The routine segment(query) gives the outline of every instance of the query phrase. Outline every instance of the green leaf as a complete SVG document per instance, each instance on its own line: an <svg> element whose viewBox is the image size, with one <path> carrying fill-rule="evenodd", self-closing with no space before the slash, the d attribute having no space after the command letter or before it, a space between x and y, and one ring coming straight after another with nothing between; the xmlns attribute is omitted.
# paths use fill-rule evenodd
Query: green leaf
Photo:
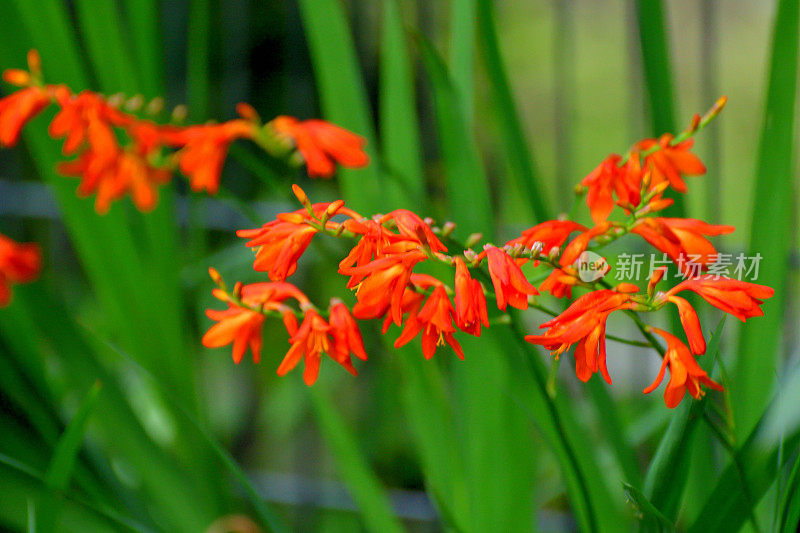
<svg viewBox="0 0 800 533"><path fill-rule="evenodd" d="M641 57L647 91L651 123L650 134L657 137L665 133L676 133L675 105L670 56L664 17L664 9L661 0L636 0L636 8ZM674 194L669 196L676 202L664 212L670 216L679 217L685 216L685 209L683 197Z"/></svg>
<svg viewBox="0 0 800 533"><path fill-rule="evenodd" d="M353 209L367 213L387 211L387 203L392 199L384 194L382 180L378 172L377 151L368 102L359 69L347 18L341 2L337 0L300 0L299 4L321 100L321 106L325 118L368 139L367 150L372 163L364 169L339 169L338 178L344 199Z"/></svg>
<svg viewBox="0 0 800 533"><path fill-rule="evenodd" d="M702 414L708 397L705 397L695 402L688 397L671 415L671 420L667 430L659 445L646 475L643 491L648 500L672 522L676 521L689 472L691 452L697 428L702 420ZM706 353L700 360L701 366L710 374L718 354L721 336L726 317L722 317L709 340Z"/></svg>
<svg viewBox="0 0 800 533"><path fill-rule="evenodd" d="M409 208L416 205L423 208L427 202L417 110L416 103L414 77L400 11L397 0L386 0L383 4L383 19L380 64L380 96L379 101L381 142L383 147L384 164L390 177L395 181L404 194L398 199L398 207Z"/></svg>
<svg viewBox="0 0 800 533"><path fill-rule="evenodd" d="M380 482L371 470L358 446L357 438L331 404L332 394L326 394L320 390L323 384L319 383L309 391L322 434L336 459L339 470L361 512L365 526L370 530L378 532L402 532L403 528L393 513L391 506Z"/></svg>
<svg viewBox="0 0 800 533"><path fill-rule="evenodd" d="M790 458L791 453L782 453L782 450L797 450L800 445L800 427L797 423L787 428L787 411L791 412L789 416L796 415L796 403L792 403L790 407L782 407L780 402L773 400L769 408L760 419L746 440L735 453L735 457L721 473L702 509L692 525L687 529L691 533L724 532L739 530L747 520L753 516L755 507L775 481L780 471ZM790 383L795 387L800 383L800 371ZM797 394L792 391L792 401L797 402Z"/></svg>
<svg viewBox="0 0 800 533"><path fill-rule="evenodd" d="M18 523L27 525L28 530L43 530L36 527L37 509L34 500L50 491L44 480L44 475L31 466L0 453L0 492L4 496L0 501L0 524ZM130 517L122 515L107 507L87 500L75 494L69 494L61 501L62 513L60 525L69 524L62 529L70 531L130 531L149 532L154 530Z"/></svg>
<svg viewBox="0 0 800 533"><path fill-rule="evenodd" d="M49 490L39 500L40 513L37 524L44 531L50 531L55 530L62 507L58 495L67 490L81 449L87 427L88 420L96 407L102 386L100 382L96 381L87 393L65 431L57 443L47 470L44 476L44 481Z"/></svg>
<svg viewBox="0 0 800 533"><path fill-rule="evenodd" d="M466 234L479 231L490 237L494 231L494 222L489 187L475 141L468 129L463 114L463 109L444 62L430 43L422 35L416 35L424 65L432 86L439 142L445 169L445 180L449 218L459 226Z"/></svg>
<svg viewBox="0 0 800 533"><path fill-rule="evenodd" d="M494 12L494 2L490 0L478 0L478 19L480 47L487 72L487 77L492 96L492 100L496 105L497 125L500 129L502 145L508 164L510 178L520 192L525 195L538 223L553 217L548 207L549 203L540 184L540 179L536 172L533 159L516 107L510 85L503 64L495 27Z"/></svg>
<svg viewBox="0 0 800 533"><path fill-rule="evenodd" d="M52 457L51 462L45 475L45 482L50 488L62 491L66 490L76 462L78 454L81 448L88 420L96 407L102 387L101 382L96 381L83 399L78 409L57 444Z"/></svg>
<svg viewBox="0 0 800 533"><path fill-rule="evenodd" d="M627 483L622 483L630 503L634 506L643 525L647 525L648 529L675 530L675 525L654 506L639 489L632 485Z"/></svg>
<svg viewBox="0 0 800 533"><path fill-rule="evenodd" d="M796 459L783 494L781 498L779 522L778 529L783 532L788 533L796 532L798 525L800 525L800 454Z"/></svg>
<svg viewBox="0 0 800 533"><path fill-rule="evenodd" d="M466 126L471 129L473 122L473 111L475 96L475 78L474 65L476 30L476 0L453 0L450 7L450 29L449 68L455 89L462 106L462 112Z"/></svg>
<svg viewBox="0 0 800 533"><path fill-rule="evenodd" d="M161 392L177 413L181 414L196 433L206 444L228 472L240 485L262 523L272 531L287 531L286 527L278 516L268 506L260 496L258 492L245 473L226 449L222 447L214 437L181 401L177 396L171 393L154 375L123 351L112 343L97 337L107 351L135 367L153 386Z"/></svg>
<svg viewBox="0 0 800 533"><path fill-rule="evenodd" d="M798 24L800 20L799 0L781 0L778 4L774 26L769 79L754 183L755 187L749 250L751 256L758 254L762 257L757 282L775 288L775 296L762 305L764 316L755 318L741 329L738 347L739 356L735 373L737 389L732 393L737 434L740 438L749 434L769 400L782 355L781 333L787 297L788 256L792 245L795 226L792 215L792 205L795 183L793 159L793 142L797 128L795 102L797 90L798 56ZM763 216L768 212L770 223L765 223Z"/></svg>
<svg viewBox="0 0 800 533"><path fill-rule="evenodd" d="M581 531L622 531L625 527L620 506L622 498L616 499L607 482L613 482L607 472L601 470L595 458L598 444L586 438L589 431L576 417L575 407L567 394L555 400L547 393L548 372L536 349L524 340L524 333L518 313L512 312L511 331L500 332L504 337L503 344L507 346L506 355L511 358L513 367L521 369L513 383L515 396L529 411L530 418L543 435L558 460L571 505Z"/></svg>

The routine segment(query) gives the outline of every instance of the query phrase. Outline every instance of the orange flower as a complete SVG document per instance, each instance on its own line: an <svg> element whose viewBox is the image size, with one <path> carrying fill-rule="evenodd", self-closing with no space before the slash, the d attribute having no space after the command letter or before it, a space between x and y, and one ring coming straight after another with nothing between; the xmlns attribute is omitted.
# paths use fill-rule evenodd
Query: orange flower
<svg viewBox="0 0 800 533"><path fill-rule="evenodd" d="M692 353L700 355L704 354L706 349L706 345L697 313L688 301L678 296L669 296L668 301L676 305L678 309L680 320L688 339Z"/></svg>
<svg viewBox="0 0 800 533"><path fill-rule="evenodd" d="M292 311L281 303L287 299L294 298L302 305L309 303L308 298L292 284L280 282L262 282L245 285L236 291L245 307L231 301L228 294L217 288L211 293L217 298L228 303L229 308L225 310L207 310L206 313L209 318L218 322L210 328L202 338L202 344L210 348L221 347L233 342L233 360L237 364L241 361L247 348L250 348L255 363L259 362L262 343L261 331L265 318L264 314L249 307L257 307L267 311L280 311L283 315L287 329L291 330L296 327L296 320ZM212 269L212 278L218 283L218 274Z"/></svg>
<svg viewBox="0 0 800 533"><path fill-rule="evenodd" d="M315 235L319 232L318 228L308 223L314 221L306 209L301 209L291 213L278 214L277 219L264 224L261 228L241 230L236 231L238 237L249 239L245 246L256 248L256 256L253 265L254 270L268 272L269 278L275 281L281 281L292 275L297 269L297 262L309 245ZM326 214L331 203L319 203L312 206L315 216L319 218Z"/></svg>
<svg viewBox="0 0 800 533"><path fill-rule="evenodd" d="M374 220L360 220L353 218L343 221L345 229L362 236L344 259L339 262L340 273L343 268L366 265L374 259L386 256L385 249L393 243L405 239L391 232L381 224ZM353 288L363 279L364 275L358 276L353 275L347 284L348 288Z"/></svg>
<svg viewBox="0 0 800 533"><path fill-rule="evenodd" d="M539 344L552 351L557 356L565 351L574 343L578 343L575 351L576 371L578 378L585 382L595 373L600 371L604 379L610 384L611 379L606 366L605 326L608 315L614 311L633 308L635 304L632 303L628 294L608 289L588 293L577 299L560 315L542 324L539 328L548 328L543 335L527 335L525 340L534 344Z"/></svg>
<svg viewBox="0 0 800 533"><path fill-rule="evenodd" d="M475 336L481 336L481 325L489 328L486 301L482 286L479 281L472 278L464 261L459 257L455 257L456 268L455 275L455 322L460 330Z"/></svg>
<svg viewBox="0 0 800 533"><path fill-rule="evenodd" d="M591 214L593 221L597 224L607 219L615 204L612 193L616 193L618 203L624 206L639 204L640 194L641 171L638 154L633 153L624 166L620 167L621 156L613 154L608 157L582 180L581 184L588 188L586 202Z"/></svg>
<svg viewBox="0 0 800 533"><path fill-rule="evenodd" d="M422 332L422 344L423 354L426 359L432 358L438 346L442 346L447 342L453 349L459 358L463 360L464 356L462 348L452 335L456 330L453 325L454 309L442 283L438 283L420 311L412 311L407 320L403 331L396 341L394 346L400 348Z"/></svg>
<svg viewBox="0 0 800 533"><path fill-rule="evenodd" d="M705 371L697 363L689 348L673 335L657 328L651 327L653 331L661 336L666 340L668 347L658 374L652 384L642 391L647 395L658 387L663 379L668 364L670 368L670 379L664 393L665 402L668 408L674 408L681 402L687 390L694 399L700 399L705 393L700 387L701 383L715 390L722 391L723 387L710 379Z"/></svg>
<svg viewBox="0 0 800 533"><path fill-rule="evenodd" d="M571 288L579 282L579 279L562 269L554 269L546 279L539 285L539 290L543 292L550 292L555 298L562 298L565 296L571 299Z"/></svg>
<svg viewBox="0 0 800 533"><path fill-rule="evenodd" d="M521 270L512 257L501 249L490 245L486 245L483 252L488 260L488 268L493 285L499 310L505 311L507 305L523 310L528 308L528 296L539 294L536 288L528 282Z"/></svg>
<svg viewBox="0 0 800 533"><path fill-rule="evenodd" d="M289 341L292 345L277 370L277 375L282 376L297 366L302 358L305 366L303 377L305 382L308 386L313 385L318 377L322 353L330 353L331 343L331 327L314 309L307 309L303 321L296 331L290 331L291 336ZM347 364L342 364L346 369L355 375L355 370L347 359Z"/></svg>
<svg viewBox="0 0 800 533"><path fill-rule="evenodd" d="M571 233L578 230L585 231L588 229L582 225L572 221L566 220L549 220L523 231L521 236L506 242L511 246L521 245L526 249L532 249L538 242L541 247L540 250L542 254L548 254L552 248L561 247ZM527 262L527 259L517 259L518 264Z"/></svg>
<svg viewBox="0 0 800 533"><path fill-rule="evenodd" d="M262 345L262 328L265 318L264 314L245 308L232 306L222 311L208 309L205 314L211 319L217 321L206 333L202 339L202 343L205 347L212 348L220 347L233 343L233 360L237 365L241 361L245 352L249 346L252 353L254 363L258 363L260 359L260 352Z"/></svg>
<svg viewBox="0 0 800 533"><path fill-rule="evenodd" d="M10 284L15 283L27 283L33 281L38 275L41 269L41 253L39 245L34 243L17 243L4 235L0 235L0 307L6 306L10 301L11 297Z"/></svg>
<svg viewBox="0 0 800 533"><path fill-rule="evenodd" d="M20 90L10 95L0 99L0 146L11 147L17 144L23 127L52 102L51 98L48 92L42 88L36 86L32 86Z"/></svg>
<svg viewBox="0 0 800 533"><path fill-rule="evenodd" d="M681 269L687 275L698 274L692 271L692 265L698 265L698 268L705 268L716 260L717 252L713 245L703 235L713 236L730 233L736 229L732 226L720 225L712 225L696 219L672 218L652 217L654 218L643 218L631 231L641 236L652 245L669 256Z"/></svg>
<svg viewBox="0 0 800 533"><path fill-rule="evenodd" d="M370 160L364 149L365 139L347 130L322 120L312 120L300 121L294 117L280 116L273 119L270 123L276 132L291 139L302 156L306 164L308 175L314 177L328 178L334 174L336 162L343 166L356 168L366 166Z"/></svg>
<svg viewBox="0 0 800 533"><path fill-rule="evenodd" d="M666 134L657 139L644 139L635 146L642 151L646 151L657 145L662 148L645 157L645 166L651 170L651 188L666 180L677 192L687 192L687 187L681 175L701 175L706 172L706 168L697 156L689 152L693 144L693 139L689 139L674 146L669 145L674 137L670 134Z"/></svg>
<svg viewBox="0 0 800 533"><path fill-rule="evenodd" d="M244 138L252 138L255 131L254 123L244 120L238 119L219 124L194 126L175 131L165 137L170 145L182 147L178 154L180 171L189 178L192 190L197 191L205 190L210 194L216 194L219 187L221 174L230 144L237 139Z"/></svg>
<svg viewBox="0 0 800 533"><path fill-rule="evenodd" d="M396 325L401 325L403 312L402 306L405 289L411 278L413 267L418 263L425 260L427 256L419 250L412 249L380 258L362 266L338 268L340 273L353 276L364 276L363 281L359 282L356 292L356 297L360 306L373 310L384 309L389 306L391 310L391 317Z"/></svg>
<svg viewBox="0 0 800 533"><path fill-rule="evenodd" d="M366 360L367 356L363 344L363 340L357 324L346 305L340 300L334 298L331 302L329 324L331 328L331 334L333 338L333 356L335 360L353 374L356 375L356 371L352 366L350 355L351 352L362 360Z"/></svg>
<svg viewBox="0 0 800 533"><path fill-rule="evenodd" d="M399 209L389 213L381 218L380 222L383 223L389 220L394 220L400 234L417 242L420 244L429 246L433 253L444 252L448 250L441 241L437 238L428 224L413 212L403 209Z"/></svg>
<svg viewBox="0 0 800 533"><path fill-rule="evenodd" d="M559 262L562 267L571 266L587 248L590 241L594 238L604 234L611 228L611 224L606 221L598 223L595 227L585 231L573 239L567 246L561 256Z"/></svg>
<svg viewBox="0 0 800 533"><path fill-rule="evenodd" d="M721 277L710 275L702 277L683 281L668 291L665 295L672 300L675 294L685 290L690 290L700 295L710 304L736 317L744 322L748 318L764 315L761 307L763 300L772 297L775 290L767 286Z"/></svg>

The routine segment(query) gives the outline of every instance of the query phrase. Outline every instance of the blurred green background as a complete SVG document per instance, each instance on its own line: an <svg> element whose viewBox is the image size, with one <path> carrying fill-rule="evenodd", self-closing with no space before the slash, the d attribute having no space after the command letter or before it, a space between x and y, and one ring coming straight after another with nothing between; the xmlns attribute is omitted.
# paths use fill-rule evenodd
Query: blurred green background
<svg viewBox="0 0 800 533"><path fill-rule="evenodd" d="M21 148L0 151L0 231L16 239L42 242L46 268L37 284L16 287L14 303L0 314L0 526L11 529L225 531L220 518L245 515L263 530L596 530L651 529L677 523L680 530L794 530L800 508L798 461L798 287L796 121L798 7L796 1L525 1L453 0L449 2L302 0L298 1L0 0L0 68L22 67L27 49L40 50L47 81L82 89L166 98L167 107L188 104L190 122L230 119L237 101L250 102L266 120L278 114L327 118L369 138L373 163L368 169L342 172L333 182L313 182L245 144L233 149L216 199L190 193L180 178L164 189L157 211L143 216L125 199L102 218L92 211L92 199L75 198L76 181L54 174L60 144L46 136L46 116L30 124ZM289 185L299 182L315 202L343 199L366 215L403 206L441 221L456 220L461 239L475 230L499 241L571 208L573 186L611 152L623 152L639 138L680 131L724 93L730 99L724 112L696 140L696 151L709 169L707 176L690 178L683 214L738 229L715 241L723 251L763 254L760 281L778 293L744 329L712 312L703 314L703 332L722 337L713 374L730 392L667 411L658 393L641 395L661 362L646 350L609 342L609 366L616 384L576 381L569 357L560 369L557 396L546 395L549 359L518 340L544 319L533 311L518 319L525 331L496 325L481 340L463 339L467 360L459 363L447 349L426 363L416 347L396 351L374 324L362 323L370 359L354 379L333 364L323 364L320 382L308 390L297 371L279 379L274 371L288 346L281 324L267 324L262 364L233 364L228 349L204 350L198 339L210 324L202 312L215 305L206 269L213 264L229 282L266 280L251 269L252 256L233 230L262 224L281 211L294 210ZM321 241L304 256L294 282L320 303L347 290L335 266L345 249L337 242ZM609 330L632 339L637 333L626 321L611 321Z"/></svg>

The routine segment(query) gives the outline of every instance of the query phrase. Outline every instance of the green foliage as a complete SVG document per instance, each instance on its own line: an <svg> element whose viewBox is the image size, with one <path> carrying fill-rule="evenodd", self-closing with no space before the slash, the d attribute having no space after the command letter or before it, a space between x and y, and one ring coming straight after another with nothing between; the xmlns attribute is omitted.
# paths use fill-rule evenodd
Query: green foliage
<svg viewBox="0 0 800 533"><path fill-rule="evenodd" d="M0 220L2 225L42 237L48 265L39 283L14 287L14 302L0 314L0 528L35 531L203 531L220 518L247 514L265 530L363 528L373 531L427 530L428 525L399 519L386 489L424 490L435 507L441 528L456 531L530 531L556 524L585 531L649 530L730 531L750 526L793 532L800 518L800 421L787 406L797 406L798 372L786 378L781 338L789 304L796 297L789 255L796 247L793 216L799 1L778 0L754 179L754 202L748 250L764 257L758 282L777 288L764 313L740 329L736 351L725 345L720 321L701 361L706 370L736 358L735 375L723 378L733 409L712 392L698 402L688 398L673 412L643 408L661 400L609 389L598 378L581 385L560 378L549 388L547 358L522 339L536 324L513 312L509 324L496 319L480 339L460 337L467 359L457 362L449 347L440 347L433 361L425 361L416 343L396 350L390 340L363 323L371 360L358 379L324 380L305 393L275 384L274 366L288 346L267 341L261 367L216 363L222 352L201 350L199 336L209 323L192 313L208 305L207 267L237 248L230 231L212 232L200 222L204 200L174 185L161 188L158 208L144 215L122 200L102 218L54 168L64 157L40 119L26 129L20 164L1 169L4 176L41 179L54 195L61 225L31 218ZM330 120L367 138L371 165L359 170L342 169L333 183L314 184L321 200L341 197L363 215L403 208L457 223L456 239L477 231L496 239L554 216L547 161L558 158L549 134L528 124L525 112L546 115L539 95L520 99L511 82L523 74L545 87L547 68L523 73L507 13L530 8L541 20L545 9L480 0L453 0L444 11L423 2L306 0L286 4L235 2L235 10L208 0L177 7L153 0L10 1L5 4L0 17L0 68L21 66L28 48L40 50L47 80L85 89L149 98L185 94L192 123L216 118L233 67L268 57L275 60L267 77L244 90L267 106L274 95L263 86L298 83L280 89ZM638 49L646 90L628 89L647 102L649 136L675 131L677 94L684 83L664 2L637 0ZM220 202L256 225L267 211L285 211L292 171L245 146L235 145L224 178L257 177L220 190ZM266 501L256 476L262 469L340 480L357 508L330 509L300 502ZM324 245L310 252L318 261L300 275L320 295L343 288L341 279L330 276L333 253ZM216 41L240 15L254 35L237 34L253 57L231 57L225 43ZM551 43L539 35L525 51L526 65L542 66ZM695 487L691 459L708 447L705 484ZM522 199L508 212L497 214L498 191L517 190ZM581 87L608 82L592 68L575 68ZM190 205L189 228L180 227L182 199ZM187 19L185 35L164 34L181 25ZM250 256L244 252L229 264L233 270ZM688 208L678 201L671 215L682 216ZM585 56L605 62L606 49ZM591 145L586 153L621 147Z"/></svg>

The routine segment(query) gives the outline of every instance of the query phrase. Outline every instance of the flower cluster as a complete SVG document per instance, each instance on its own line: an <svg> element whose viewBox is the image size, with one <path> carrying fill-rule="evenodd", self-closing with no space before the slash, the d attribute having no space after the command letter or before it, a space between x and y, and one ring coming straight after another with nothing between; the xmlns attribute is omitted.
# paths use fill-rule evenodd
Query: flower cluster
<svg viewBox="0 0 800 533"><path fill-rule="evenodd" d="M492 316L505 312L509 306L523 311L531 306L550 312L553 318L541 324L542 334L527 335L524 340L550 350L557 359L573 346L577 378L585 382L598 372L610 384L612 380L607 367L606 324L611 313L620 312L633 316L649 341L663 357L660 373L644 393L657 389L669 366L670 377L664 396L667 407L676 407L687 391L696 399L705 394L700 385L722 390L695 361L707 348L697 312L679 293L692 290L710 304L743 320L762 314L761 303L775 292L768 287L722 277L703 274L719 255L707 237L732 232L734 227L713 225L695 219L662 217L659 213L672 203L665 191L687 192L684 176L704 174L704 164L690 152L692 136L718 114L725 102L724 97L703 117L695 116L689 128L679 135L638 141L624 157L613 153L583 179L575 193L584 194L594 226L588 227L571 220L549 220L523 231L521 235L501 245L486 243L475 251L481 236L472 235L465 246L452 238L454 224L437 225L405 209L365 217L346 207L343 201L312 204L299 186L292 186L303 209L281 214L261 227L237 232L255 252L254 270L266 272L270 280L257 290L248 285L230 293L218 288L218 296L230 305L227 311L209 311L209 317L219 321L203 338L207 347L233 343L234 359L238 363L248 342L257 361L259 357L261 324L267 315L282 316L292 345L277 372L282 375L304 357L306 362L305 382L312 384L319 370L320 354L325 353L354 373L349 353L367 359L355 319L381 319L385 335L393 324L402 329L394 343L397 348L420 336L423 355L430 359L439 347L448 344L460 359L465 357L457 335L480 336ZM577 270L584 254L629 234L637 235L672 259L680 270L686 255L698 256L699 272L685 272L688 279L663 292L656 290L667 268L656 269L645 291L628 282L612 287L604 280L584 281ZM305 251L318 234L351 240L355 244L337 266L356 298L351 312L339 299L323 313L285 279L293 275ZM674 303L689 345L672 333L644 324L639 314L657 311ZM571 298L575 288L585 291L560 314L545 309L535 297L544 291L558 298ZM428 261L449 267L453 276L443 280L419 271L418 266ZM536 288L524 269L543 267L550 270ZM288 135L297 124L291 119L280 119L274 126ZM300 312L288 311L284 302L291 297L298 301ZM668 348L663 352L653 333L665 339ZM487 297L495 302L497 311L488 308ZM617 206L620 216L610 217Z"/></svg>
<svg viewBox="0 0 800 533"><path fill-rule="evenodd" d="M18 243L3 235L0 235L0 308L8 305L11 299L11 283L27 283L32 281L38 276L41 269L41 253L39 245L34 243Z"/></svg>
<svg viewBox="0 0 800 533"><path fill-rule="evenodd" d="M58 166L60 174L81 178L77 193L82 196L96 195L95 207L98 214L107 212L112 202L128 194L141 211L151 210L158 201L158 186L170 181L175 170L179 169L188 179L192 190L215 194L219 188L221 172L231 144L238 139L249 139L274 156L293 162L296 154L305 162L310 177L330 177L335 173L335 163L351 167L361 167L369 162L363 149L365 141L359 136L322 120L300 121L291 117L281 116L263 125L256 111L246 103L236 106L240 118L217 124L180 126L175 123L162 125L132 113L144 104L140 96L125 100L116 97L108 98L90 91L75 93L65 86L44 84L38 52L32 50L28 55L29 70L8 69L3 74L4 81L21 89L0 100L0 146L15 146L26 124L50 105L59 108L48 129L51 138L64 139L62 154L75 158ZM160 100L154 100L147 108L151 114L158 114L163 106ZM173 113L174 122L186 111Z"/></svg>

